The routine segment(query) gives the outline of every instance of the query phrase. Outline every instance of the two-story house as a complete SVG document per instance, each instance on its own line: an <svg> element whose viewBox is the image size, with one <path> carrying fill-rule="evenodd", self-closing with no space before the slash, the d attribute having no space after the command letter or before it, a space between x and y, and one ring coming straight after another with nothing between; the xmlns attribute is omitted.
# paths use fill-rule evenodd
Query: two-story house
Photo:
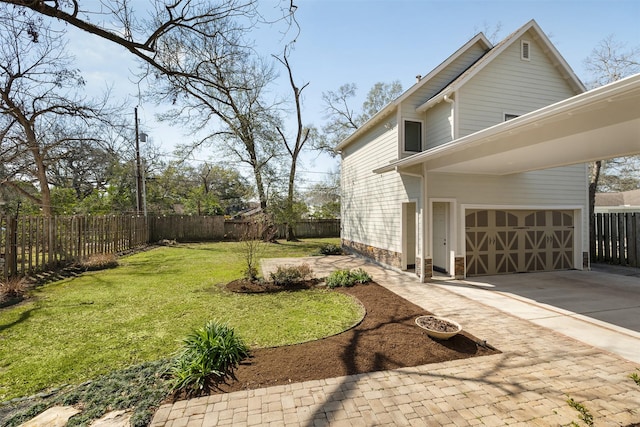
<svg viewBox="0 0 640 427"><path fill-rule="evenodd" d="M415 84L336 147L341 154L342 216L342 247L398 269L414 271L425 281L436 272L459 278L464 276L588 268L588 161L640 152L639 111L640 79L636 78L588 92L536 22L532 20L495 46L482 34L477 35L424 77L418 76Z"/></svg>

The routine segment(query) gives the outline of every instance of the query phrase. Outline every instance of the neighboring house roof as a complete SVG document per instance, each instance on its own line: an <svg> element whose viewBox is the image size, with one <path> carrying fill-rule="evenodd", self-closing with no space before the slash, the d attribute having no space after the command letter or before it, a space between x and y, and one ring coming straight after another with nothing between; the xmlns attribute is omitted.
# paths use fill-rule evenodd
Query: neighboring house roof
<svg viewBox="0 0 640 427"><path fill-rule="evenodd" d="M448 58L396 99L386 106L337 146L334 151L340 151L386 117L395 112L400 103L412 95L439 73L468 50L477 44L484 46L488 51L473 64L447 85L437 94L418 107L416 111L423 112L442 101L443 97L450 94L462 86L500 54L529 30L535 33L535 39L544 45L545 51L551 58L572 88L577 93L585 92L586 88L569 65L535 21L531 20L527 23L494 46L489 41L482 32L475 36Z"/></svg>
<svg viewBox="0 0 640 427"><path fill-rule="evenodd" d="M609 206L640 206L640 189L635 189L637 190L632 190L623 192L611 193L597 193L595 196L595 206L601 206L599 207Z"/></svg>
<svg viewBox="0 0 640 427"><path fill-rule="evenodd" d="M597 88L493 126L431 149L391 163L374 171L380 173L406 168L420 164L426 164L428 170L434 172L502 175L589 162L596 160L640 154L640 73L622 80Z"/></svg>

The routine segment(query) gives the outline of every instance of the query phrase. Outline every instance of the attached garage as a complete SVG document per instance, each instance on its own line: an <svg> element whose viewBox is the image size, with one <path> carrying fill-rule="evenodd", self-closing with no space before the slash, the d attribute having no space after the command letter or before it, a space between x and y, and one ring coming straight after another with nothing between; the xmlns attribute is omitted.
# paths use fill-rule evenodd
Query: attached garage
<svg viewBox="0 0 640 427"><path fill-rule="evenodd" d="M487 209L468 209L465 214L466 275L471 276L573 269L575 248L574 229L575 219L573 210L509 210Z"/></svg>
<svg viewBox="0 0 640 427"><path fill-rule="evenodd" d="M416 272L425 281L436 271L458 278L487 275L589 268L588 178L584 164L596 160L640 154L640 74L583 93L512 119L388 163L372 170L373 174L397 173L402 179L398 185L387 187L401 196L403 203L416 201L416 226L394 229L381 220L375 229L415 244L417 248L408 254L416 258ZM415 110L419 113L433 114L440 101L450 104L453 130L462 111L464 96L454 91L431 99ZM404 186L406 181L421 178L422 194L412 199ZM367 219L368 211L362 210L354 217L356 226ZM389 197L371 197L382 207ZM406 234L417 232L417 238L410 240ZM402 117L398 109L397 120Z"/></svg>

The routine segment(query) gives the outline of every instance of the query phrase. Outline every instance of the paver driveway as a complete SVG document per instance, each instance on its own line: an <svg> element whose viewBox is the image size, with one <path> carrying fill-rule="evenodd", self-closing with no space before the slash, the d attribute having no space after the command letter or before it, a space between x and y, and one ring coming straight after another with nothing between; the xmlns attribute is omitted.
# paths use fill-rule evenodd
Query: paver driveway
<svg viewBox="0 0 640 427"><path fill-rule="evenodd" d="M377 282L435 314L455 319L471 333L502 350L502 354L414 367L209 396L162 406L155 415L151 426L164 426L264 425L273 426L380 426L423 425L444 426L488 425L550 426L564 425L578 419L577 412L566 404L568 396L583 404L594 416L596 426L626 425L640 422L640 388L629 377L640 365L610 352L581 342L554 331L452 291L453 283L421 284L415 278L350 257L315 257L304 259L271 260L262 267L267 271L277 265L309 262L318 276L341 267L364 267Z"/></svg>

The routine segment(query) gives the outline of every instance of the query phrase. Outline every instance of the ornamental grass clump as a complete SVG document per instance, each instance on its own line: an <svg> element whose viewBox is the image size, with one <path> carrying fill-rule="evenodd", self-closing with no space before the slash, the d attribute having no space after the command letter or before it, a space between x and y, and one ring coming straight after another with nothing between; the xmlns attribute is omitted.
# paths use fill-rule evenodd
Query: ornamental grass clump
<svg viewBox="0 0 640 427"><path fill-rule="evenodd" d="M27 290L27 282L25 278L21 277L14 277L4 280L0 280L0 300L5 299L22 298L26 294Z"/></svg>
<svg viewBox="0 0 640 427"><path fill-rule="evenodd" d="M183 346L169 371L172 377L172 390L178 390L187 389L193 391L202 390L210 380L221 381L231 374L240 361L249 355L249 350L241 338L235 334L235 330L226 324L210 321L202 328L193 331L183 341Z"/></svg>
<svg viewBox="0 0 640 427"><path fill-rule="evenodd" d="M105 269L114 268L118 266L118 262L116 254L104 253L100 253L98 254L94 254L90 256L86 259L81 262L80 265L81 268L87 271L96 271Z"/></svg>

